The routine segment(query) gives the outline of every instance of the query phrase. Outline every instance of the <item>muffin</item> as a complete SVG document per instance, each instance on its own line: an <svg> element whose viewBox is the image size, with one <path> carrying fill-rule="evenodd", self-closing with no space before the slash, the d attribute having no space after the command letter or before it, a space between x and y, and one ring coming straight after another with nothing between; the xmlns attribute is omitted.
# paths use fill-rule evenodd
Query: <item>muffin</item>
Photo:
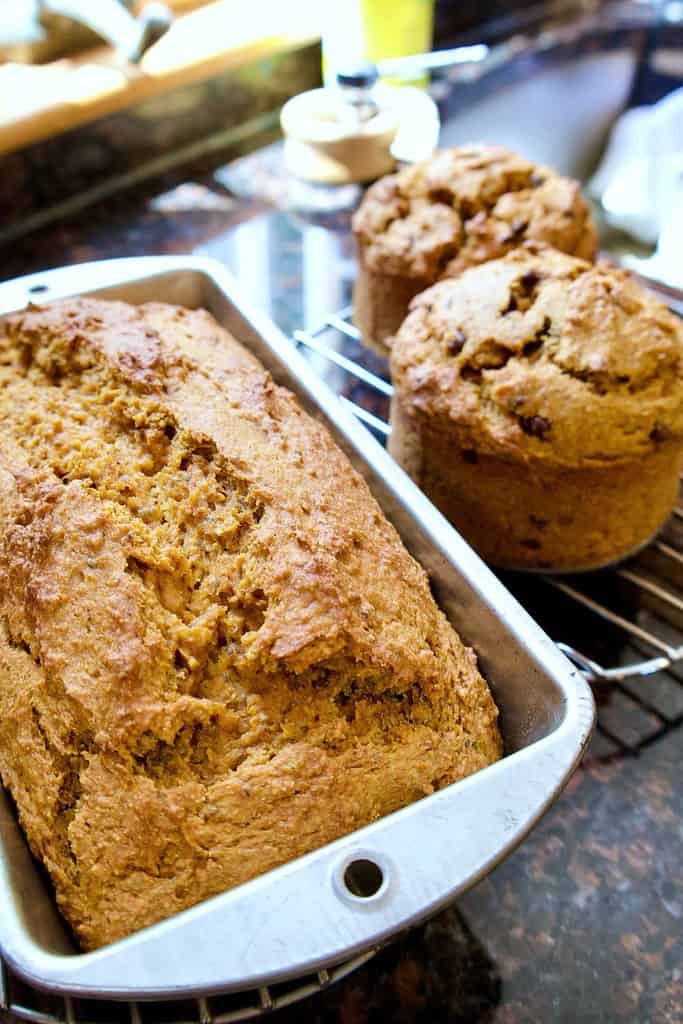
<svg viewBox="0 0 683 1024"><path fill-rule="evenodd" d="M442 281L415 298L390 350L393 380L391 453L486 560L501 567L564 570L596 568L629 555L650 539L669 515L677 499L683 454L683 330L679 320L622 272L552 251L518 251L464 272L459 278Z"/></svg>
<svg viewBox="0 0 683 1024"><path fill-rule="evenodd" d="M477 145L439 151L433 157L378 180L367 192L352 222L360 261L354 297L355 321L367 345L386 355L388 338L396 332L407 313L411 298L443 277L453 277L472 266L503 256L529 239L585 259L594 259L597 247L597 233L577 183L500 147Z"/></svg>

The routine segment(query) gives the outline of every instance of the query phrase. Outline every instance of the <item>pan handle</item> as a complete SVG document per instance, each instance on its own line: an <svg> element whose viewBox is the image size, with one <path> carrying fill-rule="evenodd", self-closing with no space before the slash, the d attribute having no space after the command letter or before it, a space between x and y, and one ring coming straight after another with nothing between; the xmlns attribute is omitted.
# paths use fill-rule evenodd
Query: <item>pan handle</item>
<svg viewBox="0 0 683 1024"><path fill-rule="evenodd" d="M23 309L31 303L39 304L74 295L92 292L121 285L137 280L142 276L151 277L187 267L187 258L160 256L143 256L88 262L35 273L14 279L0 284L0 316Z"/></svg>
<svg viewBox="0 0 683 1024"><path fill-rule="evenodd" d="M591 734L594 706L587 684L575 673L577 693L560 725L548 736L472 776L317 851L94 953L70 956L47 954L29 964L3 950L13 967L36 985L67 994L131 999L186 997L262 987L329 967L380 944L398 932L433 915L490 870L520 842L567 782Z"/></svg>

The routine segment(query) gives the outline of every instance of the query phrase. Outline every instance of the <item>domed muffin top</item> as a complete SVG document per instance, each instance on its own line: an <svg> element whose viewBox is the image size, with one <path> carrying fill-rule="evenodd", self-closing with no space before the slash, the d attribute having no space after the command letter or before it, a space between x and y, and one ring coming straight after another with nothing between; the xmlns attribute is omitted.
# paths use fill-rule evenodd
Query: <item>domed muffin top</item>
<svg viewBox="0 0 683 1024"><path fill-rule="evenodd" d="M597 234L578 184L499 146L472 145L438 151L429 159L382 178L369 188L354 218L353 229L361 245L363 259L370 268L387 274L417 277L431 283L443 276L454 276L466 268L499 257L527 240L534 240L586 259L593 259L597 246Z"/></svg>
<svg viewBox="0 0 683 1024"><path fill-rule="evenodd" d="M447 420L462 447L524 460L553 460L565 465L623 462L683 436L683 327L680 320L634 282L630 276L603 264L594 265L555 251L526 248L464 272L459 278L442 281L417 296L391 347L391 366L395 387L404 407L415 415Z"/></svg>

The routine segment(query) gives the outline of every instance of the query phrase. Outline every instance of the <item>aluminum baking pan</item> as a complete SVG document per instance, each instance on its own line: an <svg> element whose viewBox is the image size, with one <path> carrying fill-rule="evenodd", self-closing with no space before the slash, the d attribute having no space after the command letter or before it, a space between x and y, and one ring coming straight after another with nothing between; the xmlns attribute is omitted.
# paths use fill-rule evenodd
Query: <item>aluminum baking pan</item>
<svg viewBox="0 0 683 1024"><path fill-rule="evenodd" d="M49 887L30 854L8 799L0 793L0 950L12 967L36 986L74 995L127 999L168 998L241 990L275 983L336 964L429 917L488 872L520 842L566 784L589 738L594 715L592 695L583 678L458 534L317 376L301 354L266 318L243 301L230 274L218 263L199 258L149 257L91 263L36 274L0 285L0 314L23 308L29 302L87 293L137 302L156 300L206 308L256 354L278 380L295 392L304 406L325 423L369 485L409 549L430 573L436 598L460 634L476 650L499 707L507 754L499 763L325 847L132 936L91 953L78 953L55 907ZM376 894L365 899L350 892L344 881L346 865L361 858L380 867L383 880Z"/></svg>

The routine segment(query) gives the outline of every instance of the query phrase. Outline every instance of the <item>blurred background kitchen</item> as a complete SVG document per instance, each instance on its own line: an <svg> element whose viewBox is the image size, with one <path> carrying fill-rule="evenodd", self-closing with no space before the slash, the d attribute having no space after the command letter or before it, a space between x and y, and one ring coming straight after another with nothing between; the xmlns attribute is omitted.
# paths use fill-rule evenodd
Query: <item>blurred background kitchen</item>
<svg viewBox="0 0 683 1024"><path fill-rule="evenodd" d="M348 224L366 181L400 160L427 155L432 146L479 140L501 143L582 179L600 221L604 254L636 270L681 311L683 212L683 2L525 2L521 0L177 0L144 4L127 0L0 0L0 279L93 259L163 253L196 253L213 256L230 266L245 292L289 334L317 328L347 306L356 265ZM517 852L451 909L378 955L344 982L279 1015L281 1021L359 1024L382 1022L678 1022L683 1018L683 911L681 759L683 752L683 541L683 513L663 539L679 568L663 589L645 594L625 578L606 595L604 578L586 584L584 599L536 584L508 581L553 637L578 651L593 678L599 705L599 728L586 758L561 800ZM50 1000L8 975L5 1003L42 1021ZM353 376L318 356L316 365L351 401L364 402ZM356 359L362 356L346 320L346 333L328 332L326 346ZM383 62L444 49L450 56L391 66ZM386 367L366 353L366 365L382 374ZM383 416L382 398L367 406L372 415ZM659 653L658 670L637 671ZM381 80L376 87L368 60L378 64Z"/></svg>
<svg viewBox="0 0 683 1024"><path fill-rule="evenodd" d="M327 85L334 85L334 74L366 56L375 61L427 50L486 43L474 57L431 70L431 93L441 109L443 145L480 137L521 148L530 158L554 163L561 171L587 178L596 165L612 123L623 108L651 104L676 88L683 74L680 45L683 5L678 1L613 4L589 0L535 4L522 0L486 0L476 3L423 0L288 0L255 0L247 4L224 0L168 0L167 4L122 0L0 0L0 245L18 239L87 205L148 181L150 189L185 178L199 166L216 167L278 138L280 110L286 99L319 86L324 65ZM342 206L349 196L310 196L309 205ZM423 85L429 80L417 72L386 80ZM412 157L429 145L429 133L401 155ZM652 231L633 234L653 245ZM681 130L681 120L672 119L669 134ZM307 205L295 193L289 203ZM259 193L250 171L250 192ZM413 132L422 118L412 115Z"/></svg>

